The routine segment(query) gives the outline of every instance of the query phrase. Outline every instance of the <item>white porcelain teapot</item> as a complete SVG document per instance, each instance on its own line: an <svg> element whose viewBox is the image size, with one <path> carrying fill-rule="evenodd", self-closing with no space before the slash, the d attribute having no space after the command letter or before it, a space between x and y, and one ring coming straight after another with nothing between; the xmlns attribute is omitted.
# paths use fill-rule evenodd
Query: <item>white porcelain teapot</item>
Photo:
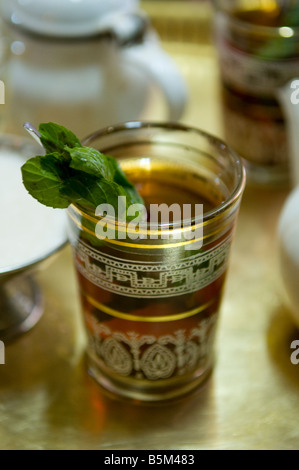
<svg viewBox="0 0 299 470"><path fill-rule="evenodd" d="M134 0L2 0L1 14L9 28L12 39L12 55L10 66L9 86L11 93L11 112L16 129L27 120L37 125L41 122L54 121L71 128L80 138L101 127L123 121L147 118L152 119L161 119L158 115L146 115L152 90L155 86L167 112L164 117L170 120L178 120L182 115L187 97L186 85L175 63L163 49L145 14L138 9L138 1Z"/></svg>

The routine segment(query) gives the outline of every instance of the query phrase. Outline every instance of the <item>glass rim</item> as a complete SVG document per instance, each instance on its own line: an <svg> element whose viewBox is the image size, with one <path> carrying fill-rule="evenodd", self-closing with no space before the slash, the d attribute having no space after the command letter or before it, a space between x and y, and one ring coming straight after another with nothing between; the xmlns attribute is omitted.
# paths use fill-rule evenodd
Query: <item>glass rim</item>
<svg viewBox="0 0 299 470"><path fill-rule="evenodd" d="M228 145L220 138L198 128L179 123L173 122L141 121L128 121L122 123L100 129L90 134L82 140L82 145L87 146L97 139L115 134L119 132L129 131L141 129L159 129L167 131L179 131L192 133L205 139L222 151L225 150L232 159L235 168L236 182L233 189L225 200L212 209L203 213L202 221L203 225L210 223L225 213L237 202L244 192L246 181L246 173L245 166L240 156ZM178 229L181 224L187 221L183 219L177 222L167 223L159 223L152 230L159 228L163 230L174 228ZM190 220L190 225L198 222L198 218L194 217ZM81 213L86 213L83 209L77 206ZM151 222L147 222L150 231ZM100 221L100 217L95 219Z"/></svg>
<svg viewBox="0 0 299 470"><path fill-rule="evenodd" d="M256 35L272 37L279 37L283 40L291 40L295 37L299 37L299 26L295 26L291 25L283 24L279 26L271 26L256 24L239 18L232 15L230 10L222 8L218 6L216 1L213 0L214 8L216 12L221 13L226 16L229 20L231 24L240 29L249 33ZM290 36L284 36L280 32L282 28L288 28L290 29L295 33Z"/></svg>

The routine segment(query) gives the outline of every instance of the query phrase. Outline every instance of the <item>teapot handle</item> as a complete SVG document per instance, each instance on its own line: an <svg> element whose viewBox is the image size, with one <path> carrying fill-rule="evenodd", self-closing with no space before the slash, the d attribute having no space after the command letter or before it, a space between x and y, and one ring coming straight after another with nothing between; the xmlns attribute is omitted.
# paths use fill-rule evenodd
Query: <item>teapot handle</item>
<svg viewBox="0 0 299 470"><path fill-rule="evenodd" d="M174 121L178 121L183 114L188 98L187 86L177 66L171 57L163 50L155 33L152 31L146 35L142 43L124 48L123 52L126 62L130 62L139 66L145 73L149 74L154 81L161 89L166 99L168 106L168 119Z"/></svg>

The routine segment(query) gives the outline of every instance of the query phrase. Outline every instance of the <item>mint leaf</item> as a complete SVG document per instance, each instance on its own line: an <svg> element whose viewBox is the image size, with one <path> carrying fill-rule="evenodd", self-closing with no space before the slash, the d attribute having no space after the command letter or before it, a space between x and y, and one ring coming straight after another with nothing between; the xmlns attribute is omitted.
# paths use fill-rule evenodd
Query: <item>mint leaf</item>
<svg viewBox="0 0 299 470"><path fill-rule="evenodd" d="M80 206L83 210L94 211L101 204L109 204L113 206L116 216L124 218L126 210L130 205L144 203L133 185L129 181L116 160L112 156L107 156L92 148L82 146L79 140L71 131L60 125L51 122L39 125L41 140L47 153L45 156L37 156L27 161L22 167L23 183L30 194L40 202L45 205L56 208L66 208L72 203ZM117 203L120 196L126 196L126 207ZM122 213L118 214L119 209Z"/></svg>
<svg viewBox="0 0 299 470"><path fill-rule="evenodd" d="M125 194L127 198L127 206L135 204L144 204L144 201L138 193L135 187L127 178L124 172L117 161L111 156L107 156L108 161L113 169L114 175L114 181L118 184L124 188Z"/></svg>
<svg viewBox="0 0 299 470"><path fill-rule="evenodd" d="M114 177L114 181L122 186L127 187L128 187L135 190L135 188L133 184L129 182L125 174L121 168L119 164L113 157L109 156L107 156L107 158L112 169Z"/></svg>
<svg viewBox="0 0 299 470"><path fill-rule="evenodd" d="M122 206L119 202L119 197L126 197L126 192L124 188L114 182L108 182L102 179L101 183L101 187L105 193L107 198L107 203L111 205L114 208L116 217L119 217L126 220L126 211L128 207L128 199L126 199L126 206Z"/></svg>
<svg viewBox="0 0 299 470"><path fill-rule="evenodd" d="M87 173L94 176L98 178L104 178L111 181L113 180L114 172L110 165L106 156L102 154L98 151L92 148L86 147L76 147L72 149L67 148L71 158L70 167L77 170Z"/></svg>
<svg viewBox="0 0 299 470"><path fill-rule="evenodd" d="M284 26L295 27L299 25L299 6L297 5L291 5L292 2L285 2L287 3L286 7L287 8L282 11L281 16L281 25Z"/></svg>
<svg viewBox="0 0 299 470"><path fill-rule="evenodd" d="M134 204L144 204L144 202L143 200L136 190L134 186L133 188L128 187L124 187L125 194L127 198L127 207Z"/></svg>
<svg viewBox="0 0 299 470"><path fill-rule="evenodd" d="M73 176L67 179L63 184L60 190L62 195L63 195L71 201L84 208L91 210L96 207L100 204L106 202L106 195L99 184L97 180L83 175L78 176Z"/></svg>
<svg viewBox="0 0 299 470"><path fill-rule="evenodd" d="M77 146L81 147L81 143L77 137L71 131L64 127L55 123L50 122L40 124L38 129L41 135L40 139L47 153L58 152L65 158L68 158L68 154L65 150L65 146L72 148Z"/></svg>
<svg viewBox="0 0 299 470"><path fill-rule="evenodd" d="M69 175L69 167L66 161L61 159L59 154L58 152L54 152L54 153L45 155L41 159L41 164L43 169L53 173L57 175L62 181L66 179Z"/></svg>
<svg viewBox="0 0 299 470"><path fill-rule="evenodd" d="M21 168L24 186L31 195L41 203L47 206L58 208L66 208L70 205L70 201L68 198L61 194L62 180L60 169L57 169L52 160L53 156L50 155L48 160L45 156L37 156L27 161Z"/></svg>
<svg viewBox="0 0 299 470"><path fill-rule="evenodd" d="M115 214L118 215L118 196L126 196L124 189L120 186L113 182L109 182L103 179L96 179L88 175L80 174L69 178L65 181L61 189L61 194L62 194L79 205L90 210L94 210L101 204L111 204L115 210Z"/></svg>

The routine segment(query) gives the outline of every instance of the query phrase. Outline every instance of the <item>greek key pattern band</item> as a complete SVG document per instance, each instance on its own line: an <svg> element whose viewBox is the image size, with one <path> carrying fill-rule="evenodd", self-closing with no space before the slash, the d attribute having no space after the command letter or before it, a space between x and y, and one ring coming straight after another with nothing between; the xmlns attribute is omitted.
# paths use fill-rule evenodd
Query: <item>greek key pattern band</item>
<svg viewBox="0 0 299 470"><path fill-rule="evenodd" d="M227 267L227 262L231 241L231 235L217 246L209 250L172 263L148 262L129 261L114 257L100 252L80 241L76 249L76 265L79 272L87 279L95 285L110 292L125 296L136 298L162 298L172 296L177 296L198 291L212 283L224 273Z"/></svg>

